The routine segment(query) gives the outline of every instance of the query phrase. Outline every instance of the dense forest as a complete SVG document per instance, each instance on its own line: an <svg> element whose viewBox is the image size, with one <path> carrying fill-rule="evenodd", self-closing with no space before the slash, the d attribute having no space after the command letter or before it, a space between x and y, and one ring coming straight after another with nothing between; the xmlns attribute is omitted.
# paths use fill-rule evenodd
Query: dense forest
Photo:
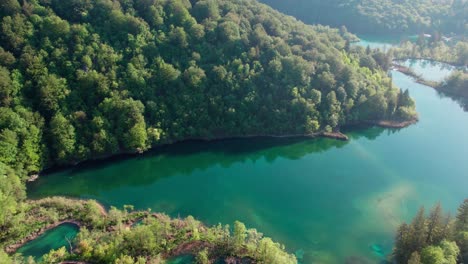
<svg viewBox="0 0 468 264"><path fill-rule="evenodd" d="M437 31L449 33L451 32L467 34L468 28L468 5L466 0L358 0L330 0L326 1L316 0L292 0L288 1L278 0L260 0L263 2L281 11L294 16L309 24L318 23L338 27L344 25L353 32L364 34L414 34Z"/></svg>
<svg viewBox="0 0 468 264"><path fill-rule="evenodd" d="M450 215L445 215L442 210L440 204L436 205L426 217L424 208L421 208L410 224L405 223L400 226L397 232L395 247L393 255L396 263L421 264L429 264L444 263L448 264L467 263L468 259L468 198L460 206L454 220Z"/></svg>
<svg viewBox="0 0 468 264"><path fill-rule="evenodd" d="M180 0L100 1L23 1L11 0L3 3L1 16L0 119L0 161L23 174L36 173L43 168L123 152L143 151L152 146L192 138L212 138L247 135L310 134L319 131L337 130L340 126L365 120L396 119L414 119L414 104L407 94L393 87L384 70L389 66L386 54L348 48L350 43L340 36L349 33L321 26L308 26L253 1L186 1Z"/></svg>

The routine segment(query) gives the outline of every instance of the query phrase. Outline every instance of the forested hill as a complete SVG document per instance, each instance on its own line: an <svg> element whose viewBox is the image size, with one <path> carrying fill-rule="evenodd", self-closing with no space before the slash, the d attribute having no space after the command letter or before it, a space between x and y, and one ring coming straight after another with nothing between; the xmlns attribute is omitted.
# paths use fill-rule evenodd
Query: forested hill
<svg viewBox="0 0 468 264"><path fill-rule="evenodd" d="M364 34L418 34L424 32L432 33L434 30L448 33L453 32L467 34L468 30L468 0L329 0L325 1L321 0L259 0L283 12L296 17L307 23L317 23L334 26L346 25L347 28L354 32Z"/></svg>
<svg viewBox="0 0 468 264"><path fill-rule="evenodd" d="M185 0L52 0L9 0L1 2L0 65L0 162L26 174L37 172L47 166L70 163L120 152L142 150L163 143L192 138L209 138L246 135L262 135L307 134L319 131L337 129L342 125L367 120L394 119L410 119L414 117L414 104L408 95L393 87L385 72L389 62L384 54L355 48L351 51L338 30L320 26L307 26L266 6L250 0L189 1Z"/></svg>

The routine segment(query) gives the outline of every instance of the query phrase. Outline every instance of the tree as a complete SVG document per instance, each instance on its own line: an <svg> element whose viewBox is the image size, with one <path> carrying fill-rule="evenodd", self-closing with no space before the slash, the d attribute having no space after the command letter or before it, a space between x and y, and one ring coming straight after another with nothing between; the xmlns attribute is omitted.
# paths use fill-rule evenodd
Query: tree
<svg viewBox="0 0 468 264"><path fill-rule="evenodd" d="M238 25L231 21L227 21L218 25L218 35L221 41L234 41L239 39L240 37L239 29Z"/></svg>
<svg viewBox="0 0 468 264"><path fill-rule="evenodd" d="M204 0L200 1L197 1L197 2L193 8L192 12L197 20L201 21L205 19L216 19L220 16L219 13L219 8L217 3L213 0Z"/></svg>
<svg viewBox="0 0 468 264"><path fill-rule="evenodd" d="M76 140L75 129L69 120L67 120L60 112L51 119L50 124L50 134L53 151L54 149L53 155L59 163L65 163L70 161L74 153Z"/></svg>
<svg viewBox="0 0 468 264"><path fill-rule="evenodd" d="M18 1L16 0L5 0L0 3L0 19L4 17L5 16L10 16L15 14L16 13L20 12L21 8L21 7Z"/></svg>
<svg viewBox="0 0 468 264"><path fill-rule="evenodd" d="M14 215L22 210L21 202L25 199L25 187L22 183L20 179L15 173L13 169L9 167L4 163L0 162L0 224L0 230L4 230L4 228L8 223L14 219ZM0 260L2 259L1 250L0 252Z"/></svg>
<svg viewBox="0 0 468 264"><path fill-rule="evenodd" d="M428 219L427 230L428 228L426 243L431 244L438 244L442 241L443 237L443 233L444 229L442 215L442 209L440 203L438 203L431 211L429 216Z"/></svg>
<svg viewBox="0 0 468 264"><path fill-rule="evenodd" d="M442 249L440 247L436 246L428 246L422 250L421 257L422 263L427 264L443 264L445 259L444 258L444 253Z"/></svg>
<svg viewBox="0 0 468 264"><path fill-rule="evenodd" d="M245 242L245 240L247 236L246 232L246 228L244 224L238 221L237 220L234 224L233 237L233 244L235 248L235 250L240 251Z"/></svg>
<svg viewBox="0 0 468 264"><path fill-rule="evenodd" d="M51 73L51 75L44 76L39 80L38 84L40 88L39 92L39 96L41 109L46 115L51 115L59 110L63 101L69 93L66 80L55 75Z"/></svg>
<svg viewBox="0 0 468 264"><path fill-rule="evenodd" d="M417 252L413 252L411 255L409 261L408 259L408 264L422 264L419 253Z"/></svg>
<svg viewBox="0 0 468 264"><path fill-rule="evenodd" d="M458 209L458 212L456 216L455 223L455 240L460 250L460 257L463 262L464 262L468 261L468 199L465 199Z"/></svg>
<svg viewBox="0 0 468 264"><path fill-rule="evenodd" d="M208 253L207 249L202 249L204 250L199 251L196 256L196 263L199 264L208 264L210 263L208 255Z"/></svg>

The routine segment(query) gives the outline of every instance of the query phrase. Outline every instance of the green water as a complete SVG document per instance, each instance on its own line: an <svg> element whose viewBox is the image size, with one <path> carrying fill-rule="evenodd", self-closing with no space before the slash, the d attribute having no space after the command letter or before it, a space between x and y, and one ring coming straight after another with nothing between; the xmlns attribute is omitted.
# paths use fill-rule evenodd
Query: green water
<svg viewBox="0 0 468 264"><path fill-rule="evenodd" d="M360 41L355 43L355 45L366 47L368 46L373 49L379 49L383 51L387 51L387 50L400 44L400 42L407 40L413 40L418 37L416 36L385 36L359 35Z"/></svg>
<svg viewBox="0 0 468 264"><path fill-rule="evenodd" d="M20 248L18 249L16 253L20 253L24 256L33 256L37 261L41 259L43 255L49 253L50 250L56 250L62 247L67 247L69 250L69 244L68 240L71 241L75 238L79 231L78 227L73 224L62 224L53 229L47 231L36 239L29 242Z"/></svg>
<svg viewBox="0 0 468 264"><path fill-rule="evenodd" d="M195 259L194 256L190 255L181 255L183 256L179 256L172 259L168 260L167 264L191 264L195 263Z"/></svg>
<svg viewBox="0 0 468 264"><path fill-rule="evenodd" d="M455 68L455 67L448 64L430 61L428 60L418 60L411 59L400 62L403 65L410 68L417 74L423 74L426 80L439 82L443 80L448 77Z"/></svg>
<svg viewBox="0 0 468 264"><path fill-rule="evenodd" d="M29 186L29 198L57 195L96 199L108 206L132 204L137 208L165 212L173 216L192 215L208 224L229 223L239 220L286 245L288 251L303 256L301 263L342 263L346 260L367 259L376 263L391 251L395 229L401 221L410 219L421 204L429 207L439 201L451 212L455 212L457 205L468 195L468 137L468 114L455 102L448 98L442 98L432 89L416 83L410 78L393 71L393 79L399 87L410 90L417 103L417 109L420 114L420 122L403 130L387 130L379 128L360 129L347 132L352 140L344 142L327 139L260 139L219 141L210 143L190 142L164 147L145 155L78 167L44 176Z"/></svg>

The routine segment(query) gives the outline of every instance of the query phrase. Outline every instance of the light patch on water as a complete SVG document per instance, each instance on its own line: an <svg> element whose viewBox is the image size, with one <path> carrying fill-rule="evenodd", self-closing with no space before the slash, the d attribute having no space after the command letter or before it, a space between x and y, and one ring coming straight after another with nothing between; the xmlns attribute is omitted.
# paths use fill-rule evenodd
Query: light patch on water
<svg viewBox="0 0 468 264"><path fill-rule="evenodd" d="M371 230L374 228L381 231L386 230L392 232L399 226L404 218L408 213L407 203L415 194L415 188L410 182L401 182L400 184L394 185L382 192L377 192L365 197L355 199L353 203L356 209L362 212L362 219L357 220L356 230Z"/></svg>

